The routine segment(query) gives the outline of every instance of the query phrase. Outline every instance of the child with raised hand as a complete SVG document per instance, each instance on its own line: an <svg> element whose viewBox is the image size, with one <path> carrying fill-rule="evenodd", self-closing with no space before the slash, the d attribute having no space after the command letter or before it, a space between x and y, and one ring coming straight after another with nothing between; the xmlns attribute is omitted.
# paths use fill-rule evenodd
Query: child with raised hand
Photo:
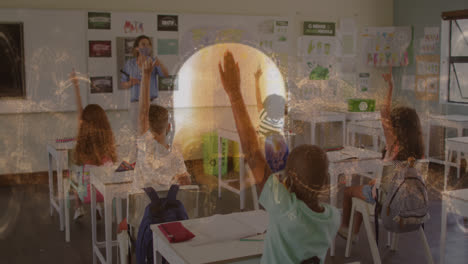
<svg viewBox="0 0 468 264"><path fill-rule="evenodd" d="M80 95L78 79L74 70L70 75L75 91L78 116L78 135L73 157L75 164L83 166L83 184L87 185L87 195L83 199L85 203L90 203L90 188L89 173L86 167L90 165L99 166L106 164L110 164L116 161L117 157L114 136L109 122L105 112L99 105L95 104L88 105L83 109ZM76 220L84 214L81 202L77 193L75 191L75 196L76 206L74 218ZM103 202L103 197L101 193L96 193L97 202ZM98 210L101 215L101 210L100 204L98 204Z"/></svg>
<svg viewBox="0 0 468 264"><path fill-rule="evenodd" d="M169 143L167 138L171 128L169 121L169 111L160 105L150 105L150 96L149 98L151 73L158 62L148 57L144 60L140 61L139 66L143 73L139 103L137 150L137 159L136 168L138 177L135 182L137 187L168 185L176 183L179 184L190 184L191 180L186 168L182 154L174 147L170 148Z"/></svg>
<svg viewBox="0 0 468 264"><path fill-rule="evenodd" d="M421 125L419 117L417 113L414 109L407 107L397 107L391 108L393 88L392 73L391 65L389 72L382 75L383 78L388 85L388 90L381 111L381 118L386 144L384 155L384 161L391 161L392 165L390 169L390 173L394 171L393 169L400 167L410 158L418 159L422 159L424 154L424 150ZM354 186L345 188L343 203L343 213L342 222L339 231L339 235L346 239L348 232L348 226L351 215L352 197L356 197L374 205L376 196L375 179L366 185ZM356 212L352 238L355 241L359 232L362 221L362 215ZM382 176L382 187L384 187L386 181L391 180L385 172Z"/></svg>
<svg viewBox="0 0 468 264"><path fill-rule="evenodd" d="M240 69L231 52L226 51L224 58L224 68L220 62L219 67L222 84L230 100L235 121L246 160L253 173L257 185L260 191L260 202L269 214L269 223L265 239L264 250L261 263L307 263L318 259L323 263L328 249L335 236L339 226L339 213L335 207L318 202L318 195L324 191L328 176L328 160L325 152L317 146L303 145L296 148L290 153L286 163L285 174L286 178L284 186L279 180L276 175L272 174L260 147L255 130L250 119L240 88Z"/></svg>
<svg viewBox="0 0 468 264"><path fill-rule="evenodd" d="M285 101L284 97L277 94L271 94L267 96L263 102L261 98L260 79L263 74L263 70L259 67L255 73L254 72L256 93L257 108L259 115L260 122L258 128L258 133L265 138L269 135L274 134L284 135L284 121L285 105Z"/></svg>

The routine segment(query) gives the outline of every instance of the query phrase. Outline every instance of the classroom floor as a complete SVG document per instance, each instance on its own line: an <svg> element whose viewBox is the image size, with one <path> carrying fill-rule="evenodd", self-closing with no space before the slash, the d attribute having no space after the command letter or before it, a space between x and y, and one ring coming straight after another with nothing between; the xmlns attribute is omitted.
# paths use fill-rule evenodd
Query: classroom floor
<svg viewBox="0 0 468 264"><path fill-rule="evenodd" d="M91 227L89 213L79 220L71 223L71 243L64 243L64 232L59 232L59 219L57 214L49 216L48 185L38 184L36 185L22 185L0 188L0 233L0 263L92 263L91 238ZM381 239L380 251L383 263L425 263L423 248L416 233L403 234L400 238L398 251L392 253L385 245L386 234L382 231L380 235ZM460 217L449 215L448 224L446 263L460 264L465 263L468 258L468 233L466 233L468 226ZM344 259L345 241L337 236L336 243L336 257L327 256L326 263L348 263L354 261L361 261L361 263L373 263L364 229L362 228L359 242L353 246L350 258ZM426 225L426 233L435 263L439 262L440 221L441 202L436 191L432 191L430 196L431 200L430 207L431 218ZM216 188L212 188L212 193L204 192L199 200L210 205L200 213L207 215L218 213L227 213L239 210L239 201L237 196L226 191L223 192L223 198L218 201ZM442 174L441 167L432 168L431 178L439 179ZM103 237L103 223L101 220L98 224L98 237ZM251 199L248 195L246 204L248 208L252 206ZM465 180L468 175L464 175ZM461 230L465 227L465 232ZM440 187L432 185L436 188Z"/></svg>

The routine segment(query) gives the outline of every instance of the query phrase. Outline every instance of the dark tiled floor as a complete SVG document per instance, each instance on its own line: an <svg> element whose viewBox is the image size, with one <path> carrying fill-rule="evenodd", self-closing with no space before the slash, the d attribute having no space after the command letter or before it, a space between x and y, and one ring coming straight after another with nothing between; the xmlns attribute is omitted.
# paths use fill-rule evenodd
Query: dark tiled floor
<svg viewBox="0 0 468 264"><path fill-rule="evenodd" d="M57 214L49 216L48 185L23 185L21 186L0 188L0 263L92 263L91 244L91 227L89 214L71 225L71 243L64 243L64 232L59 231L59 220ZM380 250L383 263L426 263L422 246L417 233L401 234L398 252L391 252L385 245L386 234L382 231L380 235L381 239ZM448 218L448 231L446 263L460 264L468 262L468 233L463 231L463 219L452 215ZM345 241L340 238L336 238L336 257L327 257L326 263L346 263L354 261L361 261L361 263L372 263L370 252L364 229L361 229L359 242L353 247L350 259L344 259ZM222 201L216 198L216 187L215 191L207 195L205 191L200 198L200 206L205 207L201 214L206 215L238 211L239 201L237 196L224 190ZM436 191L431 193L430 213L432 217L426 225L426 234L435 262L438 263L439 259L440 220L441 203ZM439 188L441 181L432 181L435 188ZM247 206L251 207L250 191L248 193ZM102 222L99 222L98 231L103 229ZM435 174L440 176L440 169L437 169ZM98 232L98 237L103 237L103 232Z"/></svg>

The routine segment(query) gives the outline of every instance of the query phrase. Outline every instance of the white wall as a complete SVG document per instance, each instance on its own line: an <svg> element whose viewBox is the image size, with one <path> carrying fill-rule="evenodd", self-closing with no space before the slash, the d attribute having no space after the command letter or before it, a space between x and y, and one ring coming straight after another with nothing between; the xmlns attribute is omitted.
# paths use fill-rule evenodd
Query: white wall
<svg viewBox="0 0 468 264"><path fill-rule="evenodd" d="M72 1L56 0L1 0L0 8L76 9L121 11L160 11L180 13L204 13L275 16L287 16L293 22L290 28L296 37L302 33L302 21L323 21L338 22L340 18L354 18L358 27L369 26L388 26L393 24L393 0L298 0L294 1L260 0L251 1L247 0L226 1L218 0L177 0L165 1L143 0L138 1L106 0L99 1L91 0ZM0 114L0 174L34 172L47 170L47 158L45 145L46 141L57 137L75 135L77 127L75 113L31 113L27 114ZM201 146L200 135L211 130L218 124L226 121L232 126L232 113L230 107L214 108L177 109L175 115L192 117L191 123L177 124L179 142L184 142L183 151L186 159L192 159L201 158ZM125 137L123 128L128 125L128 113L124 111L108 111L107 113L118 142L122 141ZM253 116L256 108L253 107L248 110ZM377 80L373 80L377 86Z"/></svg>

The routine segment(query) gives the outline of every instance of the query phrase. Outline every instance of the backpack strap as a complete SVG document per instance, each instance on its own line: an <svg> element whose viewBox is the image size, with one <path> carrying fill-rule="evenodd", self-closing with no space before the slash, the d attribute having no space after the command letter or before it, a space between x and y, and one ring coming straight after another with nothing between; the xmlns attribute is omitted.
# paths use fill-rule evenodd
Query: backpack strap
<svg viewBox="0 0 468 264"><path fill-rule="evenodd" d="M179 185L174 185L176 184L172 185L171 186L168 193L166 198L167 198L168 201L175 201L176 199L179 188Z"/></svg>
<svg viewBox="0 0 468 264"><path fill-rule="evenodd" d="M159 202L160 199L157 193L154 189L153 187L145 187L147 188L143 188L143 189L150 199L151 201L151 203L155 203Z"/></svg>

